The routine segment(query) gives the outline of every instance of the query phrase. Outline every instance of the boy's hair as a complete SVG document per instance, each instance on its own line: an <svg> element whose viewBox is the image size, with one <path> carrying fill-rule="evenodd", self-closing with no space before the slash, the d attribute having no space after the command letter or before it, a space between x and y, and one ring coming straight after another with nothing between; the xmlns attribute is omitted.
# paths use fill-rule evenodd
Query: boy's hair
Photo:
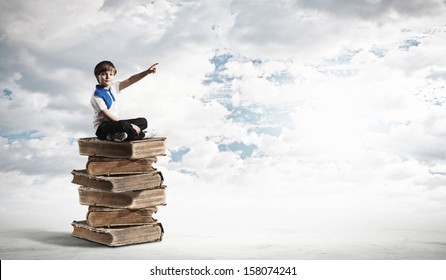
<svg viewBox="0 0 446 280"><path fill-rule="evenodd" d="M102 62L98 63L94 69L94 74L96 78L102 73L106 71L114 71L114 75L115 73L116 75L117 71L115 67L111 61L100 61Z"/></svg>

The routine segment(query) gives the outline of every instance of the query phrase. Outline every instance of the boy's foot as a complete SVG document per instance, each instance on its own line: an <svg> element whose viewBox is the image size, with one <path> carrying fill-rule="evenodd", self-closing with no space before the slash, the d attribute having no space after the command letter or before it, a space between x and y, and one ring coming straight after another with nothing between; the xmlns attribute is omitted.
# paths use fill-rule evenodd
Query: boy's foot
<svg viewBox="0 0 446 280"><path fill-rule="evenodd" d="M148 131L145 131L145 138L152 138L152 137L156 136L156 131L152 129Z"/></svg>
<svg viewBox="0 0 446 280"><path fill-rule="evenodd" d="M120 132L115 134L109 135L107 135L106 140L118 142L121 142L125 140L128 136L126 132Z"/></svg>

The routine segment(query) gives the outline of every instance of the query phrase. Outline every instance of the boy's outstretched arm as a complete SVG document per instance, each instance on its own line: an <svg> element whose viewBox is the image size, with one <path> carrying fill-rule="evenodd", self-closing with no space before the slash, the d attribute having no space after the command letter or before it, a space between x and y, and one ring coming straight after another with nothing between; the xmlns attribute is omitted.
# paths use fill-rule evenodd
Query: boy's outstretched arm
<svg viewBox="0 0 446 280"><path fill-rule="evenodd" d="M159 63L155 63L146 70L132 76L127 79L120 82L119 85L119 89L120 91L137 82L149 74L155 73L156 72L156 68L158 64Z"/></svg>

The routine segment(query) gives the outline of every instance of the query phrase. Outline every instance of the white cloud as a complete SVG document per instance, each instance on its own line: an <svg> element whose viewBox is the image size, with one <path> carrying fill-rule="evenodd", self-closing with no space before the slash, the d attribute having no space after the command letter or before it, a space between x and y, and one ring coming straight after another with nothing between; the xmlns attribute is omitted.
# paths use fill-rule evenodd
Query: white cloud
<svg viewBox="0 0 446 280"><path fill-rule="evenodd" d="M342 17L346 16L351 17L358 17L370 19L394 16L394 14L400 15L419 16L426 16L439 15L444 9L444 2L436 0L422 1L424 0L410 0L406 1L394 0L358 0L360 1L349 0L333 1L325 0L315 1L301 0L297 2L305 7L328 12Z"/></svg>

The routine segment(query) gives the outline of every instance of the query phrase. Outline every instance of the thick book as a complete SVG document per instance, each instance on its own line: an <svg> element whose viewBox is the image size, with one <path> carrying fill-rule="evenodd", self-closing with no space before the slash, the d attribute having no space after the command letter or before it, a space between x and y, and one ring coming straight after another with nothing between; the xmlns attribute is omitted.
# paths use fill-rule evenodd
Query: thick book
<svg viewBox="0 0 446 280"><path fill-rule="evenodd" d="M111 176L95 176L91 175L85 170L74 170L70 173L73 175L72 183L75 184L97 189L100 190L114 192L123 192L136 190L149 189L156 188L161 186L163 182L163 177L161 172L150 173L129 175Z"/></svg>
<svg viewBox="0 0 446 280"><path fill-rule="evenodd" d="M154 189L148 189L136 191L123 192L115 193L116 192L103 191L96 189L83 186L78 187L79 201L81 205L101 206L113 208L128 208L132 209L153 207L157 206L166 205L166 200L165 185Z"/></svg>
<svg viewBox="0 0 446 280"><path fill-rule="evenodd" d="M90 156L86 165L86 169L88 174L96 176L104 175L108 176L115 175L127 175L132 174L151 173L156 172L156 168L151 165L156 162L158 158L154 157L137 159L118 159L114 158L102 157Z"/></svg>
<svg viewBox="0 0 446 280"><path fill-rule="evenodd" d="M153 224L136 226L113 228L99 228L90 226L84 221L73 221L72 223L73 229L72 236L112 247L135 244L161 241L164 233L161 223Z"/></svg>
<svg viewBox="0 0 446 280"><path fill-rule="evenodd" d="M79 153L85 156L97 156L113 158L123 158L132 159L153 157L166 155L165 137L160 137L148 138L140 140L126 141L118 142L103 140L93 137L88 138L82 138L78 139Z"/></svg>
<svg viewBox="0 0 446 280"><path fill-rule="evenodd" d="M94 206L89 206L88 211L86 218L87 224L94 227L106 227L129 226L149 224L156 224L157 220L153 218L153 214L157 212L157 208L155 207L134 209L127 209L113 208Z"/></svg>

